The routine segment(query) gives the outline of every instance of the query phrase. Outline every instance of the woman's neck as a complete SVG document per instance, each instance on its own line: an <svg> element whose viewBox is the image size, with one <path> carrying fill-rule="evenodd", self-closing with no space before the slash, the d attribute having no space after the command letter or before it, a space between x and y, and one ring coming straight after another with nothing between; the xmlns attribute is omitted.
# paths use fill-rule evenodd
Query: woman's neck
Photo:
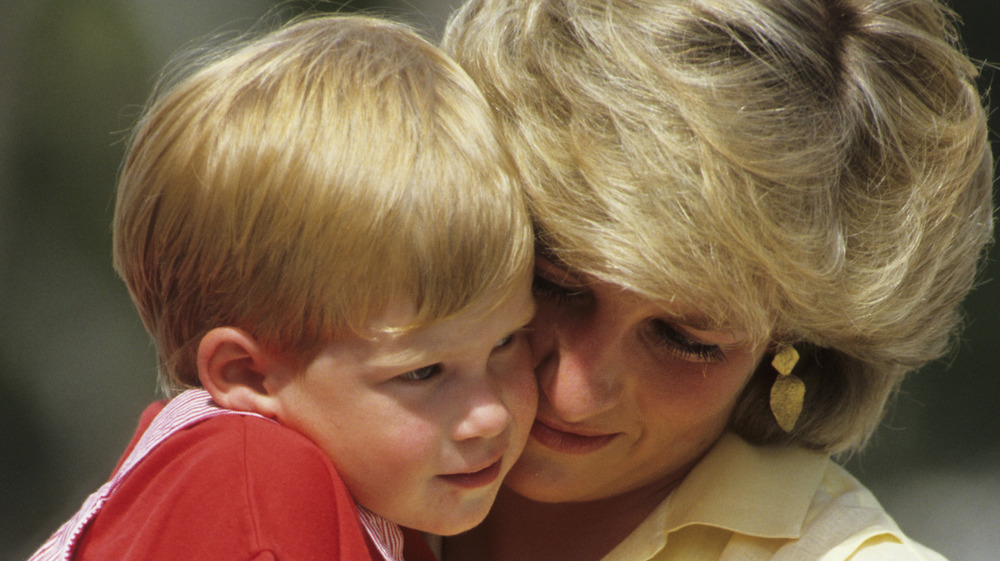
<svg viewBox="0 0 1000 561"><path fill-rule="evenodd" d="M608 499L578 503L539 503L520 496L505 487L501 489L493 508L485 521L475 529L460 535L446 538L443 543L442 561L598 561L629 535L660 503L673 489L676 484L655 489L643 488Z"/></svg>

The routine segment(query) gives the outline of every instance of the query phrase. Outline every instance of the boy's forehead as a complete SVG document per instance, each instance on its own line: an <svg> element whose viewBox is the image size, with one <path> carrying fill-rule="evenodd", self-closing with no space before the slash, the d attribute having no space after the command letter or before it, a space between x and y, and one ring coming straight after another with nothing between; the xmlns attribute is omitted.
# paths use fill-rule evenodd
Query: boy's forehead
<svg viewBox="0 0 1000 561"><path fill-rule="evenodd" d="M372 368L390 368L408 366L429 362L438 362L463 343L467 343L471 339L484 336L480 330L469 330L453 324L452 320L445 320L405 331L381 331L365 339L364 346L367 357L366 363Z"/></svg>
<svg viewBox="0 0 1000 561"><path fill-rule="evenodd" d="M449 318L412 329L402 330L397 328L410 324L415 315L415 306L409 301L394 301L383 314L369 324L370 330L365 340L371 353L370 365L412 364L432 356L441 356L456 348L485 337L500 337L527 324L534 317L535 303L531 292L530 281L526 280L523 286L512 295L499 304L489 298L470 306L461 312Z"/></svg>

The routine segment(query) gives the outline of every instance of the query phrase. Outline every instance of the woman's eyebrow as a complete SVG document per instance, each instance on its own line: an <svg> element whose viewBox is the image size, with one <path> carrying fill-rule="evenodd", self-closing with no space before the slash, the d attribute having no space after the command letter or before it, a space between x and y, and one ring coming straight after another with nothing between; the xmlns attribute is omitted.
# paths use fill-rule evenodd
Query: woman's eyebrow
<svg viewBox="0 0 1000 561"><path fill-rule="evenodd" d="M537 241L535 244L535 254L551 262L558 267L564 269L569 270L570 268L565 262L560 259L560 257L553 252L550 247Z"/></svg>

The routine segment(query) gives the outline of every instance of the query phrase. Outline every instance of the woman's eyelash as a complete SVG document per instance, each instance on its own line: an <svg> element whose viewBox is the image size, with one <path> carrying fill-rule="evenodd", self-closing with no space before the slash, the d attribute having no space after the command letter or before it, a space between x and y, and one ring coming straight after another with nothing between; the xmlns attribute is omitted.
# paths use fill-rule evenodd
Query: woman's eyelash
<svg viewBox="0 0 1000 561"><path fill-rule="evenodd" d="M691 339L667 322L660 320L653 320L652 325L655 340L663 346L683 359L693 359L703 362L721 362L725 360L725 354L718 345L701 343Z"/></svg>
<svg viewBox="0 0 1000 561"><path fill-rule="evenodd" d="M583 294L580 290L573 290L546 279L542 276L536 274L533 279L532 288L535 295L552 301L558 304L564 304L577 297Z"/></svg>

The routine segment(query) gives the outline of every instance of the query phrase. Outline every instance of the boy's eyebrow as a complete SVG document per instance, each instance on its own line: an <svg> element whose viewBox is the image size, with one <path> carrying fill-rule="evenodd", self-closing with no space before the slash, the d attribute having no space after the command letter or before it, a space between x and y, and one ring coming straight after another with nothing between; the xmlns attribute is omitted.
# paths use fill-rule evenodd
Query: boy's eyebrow
<svg viewBox="0 0 1000 561"><path fill-rule="evenodd" d="M405 345L398 350L387 352L381 352L374 358L370 362L371 366L378 368L395 368L419 364L426 361L425 357L433 355L433 352L428 352L428 345L422 344Z"/></svg>

